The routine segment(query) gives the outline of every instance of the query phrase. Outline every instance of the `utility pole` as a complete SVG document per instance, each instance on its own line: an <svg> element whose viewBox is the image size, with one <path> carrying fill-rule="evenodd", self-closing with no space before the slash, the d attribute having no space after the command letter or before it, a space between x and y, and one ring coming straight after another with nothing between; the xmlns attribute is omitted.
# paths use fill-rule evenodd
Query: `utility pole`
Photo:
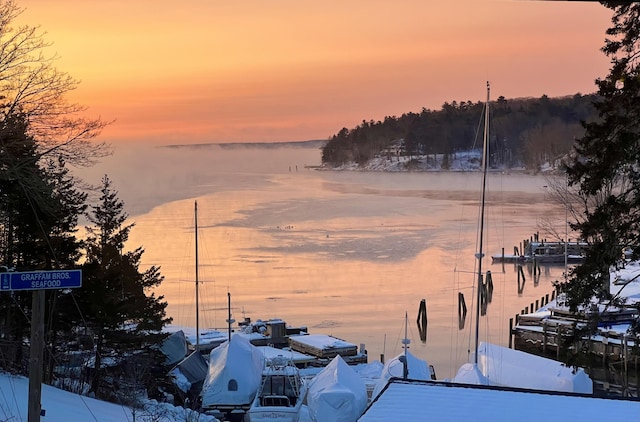
<svg viewBox="0 0 640 422"><path fill-rule="evenodd" d="M29 369L28 422L39 422L41 415L41 396L42 374L44 343L44 326L45 290L34 290L32 294L31 340L30 348Z"/></svg>

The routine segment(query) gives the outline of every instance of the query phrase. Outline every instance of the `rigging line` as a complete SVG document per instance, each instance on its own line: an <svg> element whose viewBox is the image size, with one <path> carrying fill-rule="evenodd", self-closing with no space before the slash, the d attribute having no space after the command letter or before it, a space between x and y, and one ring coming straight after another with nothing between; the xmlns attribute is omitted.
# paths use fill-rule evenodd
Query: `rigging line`
<svg viewBox="0 0 640 422"><path fill-rule="evenodd" d="M456 290L462 290L460 279L457 268L457 264L460 258L460 255L463 249L460 245L462 244L462 227L464 220L464 215L465 207L460 207L460 222L458 233L458 238L455 258L454 275L454 288L452 291L452 309L457 307L457 300ZM485 120L485 116L487 104L483 105L476 128L474 140L472 146L472 150L477 148L480 137L480 130L483 126ZM467 337L467 327L469 327L468 335L467 356L467 361L470 351L472 334L470 330L474 323L473 312L470 314L469 325L465 323L462 338ZM455 334L457 330L451 329L451 338L455 337L455 341L456 359L460 359L458 353L463 353L459 347L460 336ZM469 173L464 179L467 183L471 180L473 173ZM473 309L476 295L472 295L472 300L471 309ZM473 274L476 275L476 267L477 261L474 259L474 269ZM454 365L453 359L453 355L450 355L450 365ZM452 328L458 326L457 322L451 325ZM457 317L452 313L452 322ZM475 280L471 288L475 285ZM450 343L452 345L453 339Z"/></svg>
<svg viewBox="0 0 640 422"><path fill-rule="evenodd" d="M477 227L479 228L476 233L475 251L481 251L478 253L484 253L482 250L484 232L484 215L484 204L486 179L484 175L487 166L486 145L483 144L482 168L483 174L481 188L482 196L479 205L479 211L477 215ZM476 309L476 312L471 312L470 322L469 326L471 327L479 325L480 314L479 309L480 305L479 298L481 271L481 261L482 257L476 256L477 259L474 259L474 273L473 282L474 292L472 299L471 309ZM488 102L483 105L483 112L481 118L484 122L485 130L488 119ZM471 354L471 344L472 340L476 343L475 346L477 349L477 339L473 339L474 335L470 327L468 342L468 354ZM483 124L479 122L478 131L479 133L479 127ZM477 356L474 362L477 363Z"/></svg>
<svg viewBox="0 0 640 422"><path fill-rule="evenodd" d="M14 302L29 324L31 324L31 320L29 316L26 313L19 302L17 300L12 291L11 294L11 298Z"/></svg>
<svg viewBox="0 0 640 422"><path fill-rule="evenodd" d="M4 415L5 415L5 420L7 421L13 418L13 415L11 411L11 406L4 393L4 391L0 386L0 393L4 402L6 405L6 410L4 406L0 406ZM21 421L22 419L20 412L20 407L18 403L14 382L14 377L10 374L8 374L7 377L9 379L9 383L14 403L19 417ZM9 415L6 413L9 412Z"/></svg>
<svg viewBox="0 0 640 422"><path fill-rule="evenodd" d="M210 258L207 258L206 260L206 264L202 266L202 271L200 279L201 287L201 299L203 298L208 299L210 296L208 290L209 285L212 285L213 289L213 305L209 301L209 306L205 308L202 303L200 308L211 309L217 309L218 308L217 304L216 287L215 277L210 277L210 275L207 271L213 265ZM206 323L208 328L217 328L216 312L216 311L203 313L205 325ZM199 235L201 256L210 257L211 255L209 251L209 245L201 230L201 235ZM213 313L213 322L211 321L210 314ZM212 227L210 226L202 225L201 227ZM205 261L203 258L199 261L201 262Z"/></svg>

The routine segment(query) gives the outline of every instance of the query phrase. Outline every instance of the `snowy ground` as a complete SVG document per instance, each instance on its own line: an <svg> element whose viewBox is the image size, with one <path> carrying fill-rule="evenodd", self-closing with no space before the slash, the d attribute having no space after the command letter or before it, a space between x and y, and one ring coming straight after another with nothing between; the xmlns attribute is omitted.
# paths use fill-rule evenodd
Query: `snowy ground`
<svg viewBox="0 0 640 422"><path fill-rule="evenodd" d="M86 422L90 421L109 422L135 421L140 422L156 422L183 421L214 422L218 419L196 413L190 410L152 401L147 402L143 408L133 411L128 407L102 401L61 390L47 385L43 385L41 397L42 408L45 412L45 416L41 418L42 421L59 422ZM5 374L0 374L0 421L20 422L28 420L28 395L29 383L27 378Z"/></svg>
<svg viewBox="0 0 640 422"><path fill-rule="evenodd" d="M46 412L41 421L58 422L86 422L90 421L109 422L135 421L140 422L164 422L183 421L214 422L218 420L213 417L197 413L187 409L153 401L146 402L144 408L133 411L128 407L94 399L52 387L47 385L42 385L42 409ZM20 422L28 420L28 378L2 373L0 377L0 421ZM368 364L358 365L354 368L371 388L379 376L382 366L378 361ZM303 376L309 380L322 368L310 368L303 370ZM299 422L311 422L307 407L303 406Z"/></svg>

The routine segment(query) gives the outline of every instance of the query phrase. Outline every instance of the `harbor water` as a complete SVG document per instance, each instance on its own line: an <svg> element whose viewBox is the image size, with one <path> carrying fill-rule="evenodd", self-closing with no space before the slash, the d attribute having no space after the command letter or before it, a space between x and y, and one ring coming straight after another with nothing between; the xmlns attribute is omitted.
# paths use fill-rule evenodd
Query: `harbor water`
<svg viewBox="0 0 640 422"><path fill-rule="evenodd" d="M201 328L226 328L227 298L230 293L234 320L279 318L294 326L306 326L311 333L329 334L356 344L365 344L371 361L400 354L407 311L411 352L432 364L439 379L452 377L460 365L468 360L473 347L477 269L477 239L481 176L473 172L402 172L324 171L313 168L321 163L321 151L317 148L249 146L195 146L178 148L116 145L115 153L96 166L75 172L84 180L95 185L107 173L134 224L127 246L144 248L143 267L159 266L165 280L155 293L165 296L174 326L195 327L195 262L194 201L198 204L198 234ZM517 264L492 264L491 254L508 253L543 226L564 230L564 210L549 200L544 177L513 173L491 173L488 180L483 269L491 271L494 288L493 299L480 323L480 339L507 346L509 339L509 319L553 290L553 281L563 278L564 266L543 266L538 276L525 266L525 279L518 285ZM416 323L420 300L426 299L428 324L426 342L421 342ZM458 329L458 293L463 292L469 313L463 330Z"/></svg>

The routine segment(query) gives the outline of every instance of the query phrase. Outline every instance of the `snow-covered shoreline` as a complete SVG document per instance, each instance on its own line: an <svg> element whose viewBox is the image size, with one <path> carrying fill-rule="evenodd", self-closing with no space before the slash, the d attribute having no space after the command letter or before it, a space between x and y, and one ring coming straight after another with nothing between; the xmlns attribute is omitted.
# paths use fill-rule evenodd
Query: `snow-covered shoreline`
<svg viewBox="0 0 640 422"><path fill-rule="evenodd" d="M386 156L377 156L369 160L366 164L362 165L355 162L350 162L337 166L322 165L318 170L345 171L392 172L438 172L442 171L461 172L472 172L481 170L481 164L482 155L481 150L469 150L454 153L445 157L443 154L412 156L396 156L392 155ZM490 169L489 171L499 171L509 173L531 173L531 171L521 167ZM549 165L545 165L540 168L539 172L544 173L554 172L554 168Z"/></svg>

